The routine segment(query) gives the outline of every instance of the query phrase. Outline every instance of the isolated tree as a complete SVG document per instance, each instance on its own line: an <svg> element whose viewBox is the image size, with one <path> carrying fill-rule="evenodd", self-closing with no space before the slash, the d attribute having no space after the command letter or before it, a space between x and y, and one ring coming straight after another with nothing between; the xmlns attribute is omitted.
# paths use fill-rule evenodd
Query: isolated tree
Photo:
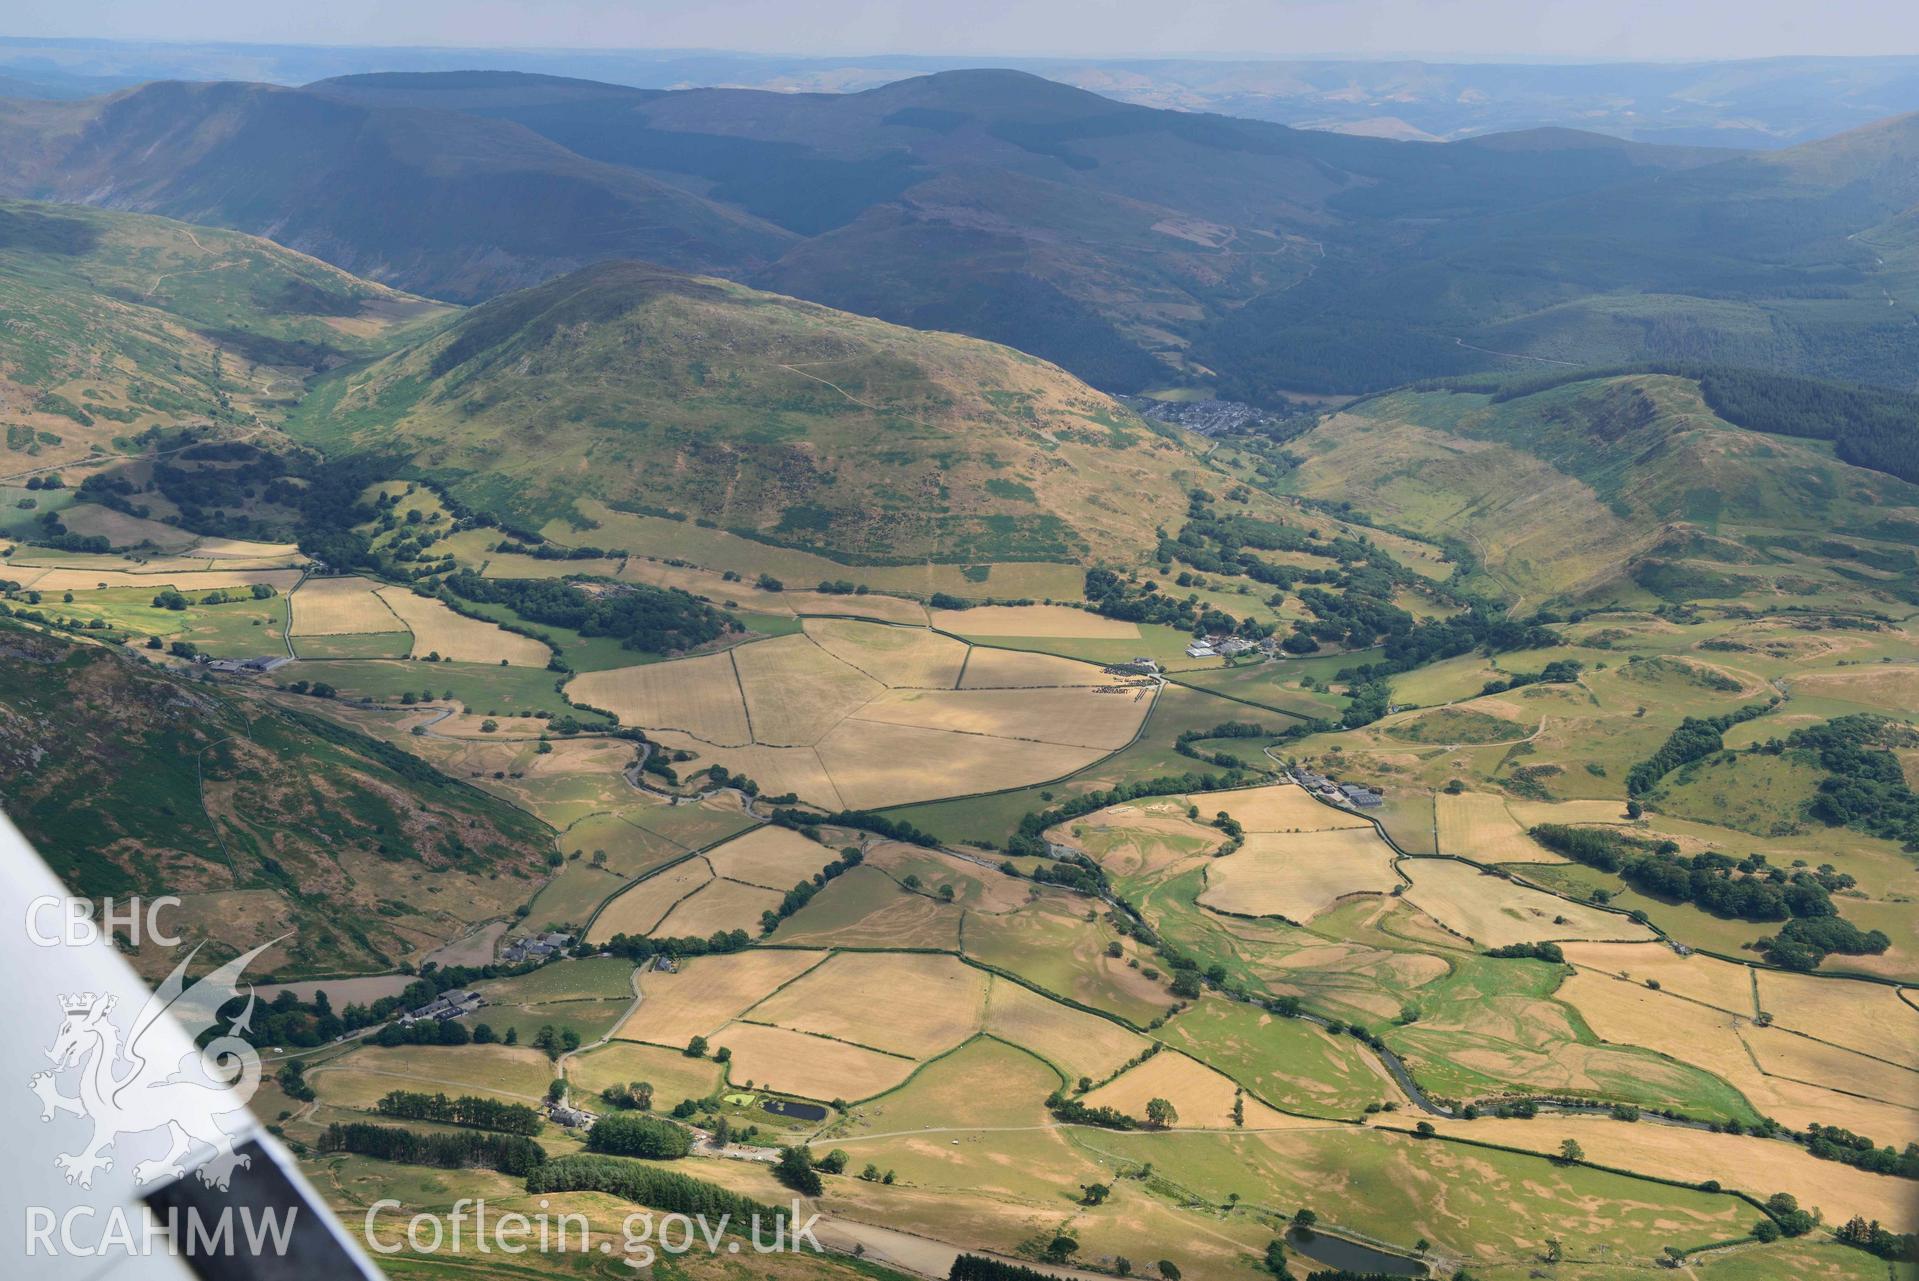
<svg viewBox="0 0 1919 1281"><path fill-rule="evenodd" d="M696 1035L690 1039L684 1053L685 1057L701 1058L706 1055L708 1048L708 1041L704 1036Z"/></svg>
<svg viewBox="0 0 1919 1281"><path fill-rule="evenodd" d="M1169 1128L1179 1120L1177 1110L1170 1101L1162 1097L1154 1097L1148 1101L1145 1111L1147 1122L1155 1128L1162 1129Z"/></svg>
<svg viewBox="0 0 1919 1281"><path fill-rule="evenodd" d="M1560 1160L1569 1163L1582 1161L1585 1155L1582 1148L1575 1140L1568 1138L1560 1143L1559 1154Z"/></svg>
<svg viewBox="0 0 1919 1281"><path fill-rule="evenodd" d="M1110 1185L1095 1182L1082 1185L1082 1203L1091 1206L1101 1205L1109 1197L1111 1190Z"/></svg>
<svg viewBox="0 0 1919 1281"><path fill-rule="evenodd" d="M1179 1268L1170 1260L1161 1259L1156 1265L1160 1276L1166 1281L1180 1281L1181 1273Z"/></svg>

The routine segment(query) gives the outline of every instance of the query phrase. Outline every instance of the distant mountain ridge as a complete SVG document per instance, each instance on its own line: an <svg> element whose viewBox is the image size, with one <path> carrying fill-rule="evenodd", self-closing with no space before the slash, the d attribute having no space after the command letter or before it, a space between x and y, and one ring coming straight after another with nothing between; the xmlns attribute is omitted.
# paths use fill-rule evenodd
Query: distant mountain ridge
<svg viewBox="0 0 1919 1281"><path fill-rule="evenodd" d="M1759 154L1655 146L1556 128L1436 146L1297 130L1263 122L1129 105L1012 70L967 70L928 75L852 94L642 89L502 71L352 76L293 90L244 85L153 85L85 103L0 103L0 192L145 209L266 234L381 281L472 302L613 257L718 275L901 324L969 333L1036 353L1111 391L1200 382L1234 399L1271 403L1291 392L1350 392L1524 362L1612 363L1638 359L1704 359L1905 387L1919 366L1918 277L1860 239L1911 205L1911 117L1789 151Z"/></svg>
<svg viewBox="0 0 1919 1281"><path fill-rule="evenodd" d="M1882 117L1919 109L1919 56L1796 56L1712 61L1482 62L1427 58L1328 58L1261 56L1129 57L959 57L903 53L855 56L749 54L717 50L483 49L235 44L154 44L100 40L0 40L0 75L16 78L18 96L71 97L156 79L261 80L290 86L374 71L442 73L478 66L656 89L717 85L787 92L848 93L926 74L983 65L1023 71L1138 105L1227 114L1307 128L1446 141L1542 125L1570 126L1648 142L1758 148L1783 147L1821 138Z"/></svg>

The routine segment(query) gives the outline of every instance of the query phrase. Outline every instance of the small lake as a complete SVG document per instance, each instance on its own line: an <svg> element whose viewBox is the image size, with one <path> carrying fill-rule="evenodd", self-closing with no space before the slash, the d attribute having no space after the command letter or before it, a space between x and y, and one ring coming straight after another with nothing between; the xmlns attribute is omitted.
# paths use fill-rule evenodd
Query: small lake
<svg viewBox="0 0 1919 1281"><path fill-rule="evenodd" d="M1429 1274L1426 1266L1417 1260L1322 1232L1291 1228L1285 1238L1288 1248L1318 1264L1355 1273L1423 1278Z"/></svg>
<svg viewBox="0 0 1919 1281"><path fill-rule="evenodd" d="M809 1122L816 1122L825 1120L829 1114L827 1109L817 1105L777 1099L767 1099L760 1104L762 1109L772 1114Z"/></svg>

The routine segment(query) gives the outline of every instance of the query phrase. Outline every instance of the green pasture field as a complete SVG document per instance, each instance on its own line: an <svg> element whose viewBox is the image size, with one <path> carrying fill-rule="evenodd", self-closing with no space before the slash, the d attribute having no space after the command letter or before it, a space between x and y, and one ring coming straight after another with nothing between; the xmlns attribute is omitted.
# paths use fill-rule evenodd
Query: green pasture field
<svg viewBox="0 0 1919 1281"><path fill-rule="evenodd" d="M504 1036L510 1027L517 1031L519 1045L530 1045L543 1027L551 1025L558 1034L570 1030L579 1037L582 1044L591 1044L606 1036L629 1008L630 1000L574 1000L555 1003L522 1005L490 1004L469 1017L472 1024L488 1024L498 1036Z"/></svg>
<svg viewBox="0 0 1919 1281"><path fill-rule="evenodd" d="M1122 1169L1151 1163L1163 1195L1222 1205L1236 1192L1243 1199L1238 1213L1269 1212L1288 1217L1299 1207L1316 1208L1323 1228L1352 1230L1410 1252L1422 1230L1465 1254L1475 1276L1522 1276L1537 1266L1543 1239L1557 1236L1566 1255L1584 1263L1576 1275L1589 1276L1591 1266L1648 1267L1667 1245L1691 1246L1742 1237L1757 1211L1730 1195L1677 1188L1585 1167L1562 1166L1546 1158L1349 1127L1254 1135L1184 1132L1145 1135L1075 1130L1074 1144ZM1448 1191L1438 1211L1427 1189L1442 1186Z"/></svg>
<svg viewBox="0 0 1919 1281"><path fill-rule="evenodd" d="M66 592L44 592L41 608L54 616L103 621L109 629L138 638L151 636L191 642L204 653L217 657L284 656L285 596L278 595L260 601L248 598L217 605L204 604L188 594L189 605L183 610L164 609L151 603L165 585L152 588L115 588L71 592L72 602L65 601Z"/></svg>
<svg viewBox="0 0 1919 1281"><path fill-rule="evenodd" d="M295 651L301 660L318 660L405 659L411 652L414 641L411 631L397 632L296 636L293 642Z"/></svg>
<svg viewBox="0 0 1919 1281"><path fill-rule="evenodd" d="M421 695L430 690L437 699L450 690L455 700L476 715L509 715L548 711L557 716L572 715L587 725L612 723L596 713L569 705L553 687L559 675L540 669L465 663L409 661L331 661L302 659L273 673L280 684L302 679L330 684L344 694L397 703L405 691Z"/></svg>
<svg viewBox="0 0 1919 1281"><path fill-rule="evenodd" d="M1286 1111L1348 1120L1363 1117L1365 1106L1395 1097L1399 1091L1368 1063L1368 1054L1349 1038L1334 1038L1310 1022L1274 1016L1247 1004L1223 1000L1203 1000L1162 1027L1159 1038L1222 1071L1260 1099Z"/></svg>
<svg viewBox="0 0 1919 1281"><path fill-rule="evenodd" d="M517 1004L598 999L631 1000L634 963L622 957L589 957L551 962L524 975L478 984L475 988L493 1004Z"/></svg>
<svg viewBox="0 0 1919 1281"><path fill-rule="evenodd" d="M570 862L532 898L526 920L539 928L555 927L575 932L582 928L600 906L627 886L632 878L604 869L596 868L583 860Z"/></svg>

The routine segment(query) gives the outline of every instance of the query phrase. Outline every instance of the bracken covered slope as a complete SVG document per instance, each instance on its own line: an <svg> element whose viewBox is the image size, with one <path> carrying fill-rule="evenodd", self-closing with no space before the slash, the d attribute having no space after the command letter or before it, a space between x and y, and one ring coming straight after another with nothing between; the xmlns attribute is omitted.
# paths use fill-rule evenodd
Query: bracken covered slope
<svg viewBox="0 0 1919 1281"><path fill-rule="evenodd" d="M244 698L146 666L103 647L83 644L0 624L0 765L7 813L75 892L89 896L174 895L183 901L166 926L209 941L208 954L230 955L293 930L291 940L269 954L264 964L289 976L383 969L425 952L523 900L551 848L551 836L532 818L401 753L317 716ZM135 961L165 969L179 958L156 949Z"/></svg>

